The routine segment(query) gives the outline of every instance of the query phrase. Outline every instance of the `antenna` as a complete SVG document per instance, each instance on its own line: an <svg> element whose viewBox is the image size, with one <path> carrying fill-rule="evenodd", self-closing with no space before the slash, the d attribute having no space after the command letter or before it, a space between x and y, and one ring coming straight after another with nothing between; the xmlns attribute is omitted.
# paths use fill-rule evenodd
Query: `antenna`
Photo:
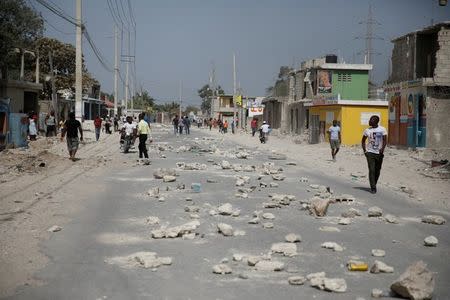
<svg viewBox="0 0 450 300"><path fill-rule="evenodd" d="M382 53L375 52L373 48L373 40L384 40L384 39L374 34L373 29L373 25L383 25L373 18L372 7L369 3L369 10L368 15L366 20L358 23L366 25L366 34L363 36L358 36L354 39L361 39L365 40L365 50L358 52L358 56L359 55L363 54L365 59L364 58L364 63L369 64L373 64L372 55L379 55ZM369 72L369 77L372 82L372 72Z"/></svg>

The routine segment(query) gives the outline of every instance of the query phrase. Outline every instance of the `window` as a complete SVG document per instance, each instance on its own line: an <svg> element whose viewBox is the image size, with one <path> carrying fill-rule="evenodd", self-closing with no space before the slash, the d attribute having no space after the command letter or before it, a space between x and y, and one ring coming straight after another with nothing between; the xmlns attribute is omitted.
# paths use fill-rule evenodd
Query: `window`
<svg viewBox="0 0 450 300"><path fill-rule="evenodd" d="M352 75L348 73L338 73L338 81L343 82L351 82L352 80Z"/></svg>

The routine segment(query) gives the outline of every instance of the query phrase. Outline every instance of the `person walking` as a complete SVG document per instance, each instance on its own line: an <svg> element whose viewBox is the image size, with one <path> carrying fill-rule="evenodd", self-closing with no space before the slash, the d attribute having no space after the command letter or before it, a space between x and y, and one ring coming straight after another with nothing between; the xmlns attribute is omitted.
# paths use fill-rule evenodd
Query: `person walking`
<svg viewBox="0 0 450 300"><path fill-rule="evenodd" d="M235 122L233 119L231 123L232 134L235 134Z"/></svg>
<svg viewBox="0 0 450 300"><path fill-rule="evenodd" d="M336 161L336 154L339 152L341 140L341 130L337 123L337 120L333 120L333 125L329 128L327 133L328 133L330 145L331 147L331 152L333 161Z"/></svg>
<svg viewBox="0 0 450 300"><path fill-rule="evenodd" d="M182 116L181 115L178 123L178 131L179 135L182 135L184 126L183 119L185 118Z"/></svg>
<svg viewBox="0 0 450 300"><path fill-rule="evenodd" d="M117 115L115 115L114 118L114 130L116 133L119 129L119 119Z"/></svg>
<svg viewBox="0 0 450 300"><path fill-rule="evenodd" d="M184 120L184 124L185 130L186 135L189 135L190 134L190 130L191 122L188 116L185 116Z"/></svg>
<svg viewBox="0 0 450 300"><path fill-rule="evenodd" d="M139 158L143 158L143 156L148 159L148 152L146 147L146 143L147 139L150 134L150 127L146 120L145 122L144 115L140 113L139 118L139 122L137 126L137 132L139 139L139 147L138 145L139 153Z"/></svg>
<svg viewBox="0 0 450 300"><path fill-rule="evenodd" d="M69 119L64 123L64 127L61 134L61 142L67 134L66 140L69 154L72 161L76 161L75 156L78 149L79 141L83 141L83 132L81 124L78 120L75 119L75 113L70 111L69 115ZM80 138L78 138L78 131L80 134Z"/></svg>
<svg viewBox="0 0 450 300"><path fill-rule="evenodd" d="M378 181L380 174L381 169L384 156L384 152L387 142L387 132L385 128L378 125L380 118L376 115L372 115L369 121L369 128L365 129L362 136L361 145L367 160L369 172L369 178L371 193L374 194L377 192L376 185Z"/></svg>
<svg viewBox="0 0 450 300"><path fill-rule="evenodd" d="M175 115L175 116L172 121L172 122L173 127L174 131L175 136L178 132L178 126L179 122L178 115Z"/></svg>
<svg viewBox="0 0 450 300"><path fill-rule="evenodd" d="M55 112L52 110L46 117L44 123L45 121L46 129L46 137L52 136L56 136L57 135L56 128L56 123Z"/></svg>
<svg viewBox="0 0 450 300"><path fill-rule="evenodd" d="M95 131L96 141L100 140L99 139L102 126L102 119L97 115L95 119L94 120Z"/></svg>
<svg viewBox="0 0 450 300"><path fill-rule="evenodd" d="M225 120L223 124L223 133L226 134L227 132L228 127L229 125L227 120Z"/></svg>
<svg viewBox="0 0 450 300"><path fill-rule="evenodd" d="M37 128L36 123L34 118L30 117L29 120L28 130L29 132L29 137L30 141L34 141L36 140L37 132Z"/></svg>
<svg viewBox="0 0 450 300"><path fill-rule="evenodd" d="M261 143L266 143L268 139L268 135L270 131L270 125L265 121L263 121L263 123L261 127L260 128L261 135L260 139Z"/></svg>
<svg viewBox="0 0 450 300"><path fill-rule="evenodd" d="M250 126L251 124L252 136L253 137L254 137L257 130L258 124L257 118L254 117L252 120Z"/></svg>
<svg viewBox="0 0 450 300"><path fill-rule="evenodd" d="M213 124L213 120L214 119L210 118L208 124L210 132L211 131Z"/></svg>

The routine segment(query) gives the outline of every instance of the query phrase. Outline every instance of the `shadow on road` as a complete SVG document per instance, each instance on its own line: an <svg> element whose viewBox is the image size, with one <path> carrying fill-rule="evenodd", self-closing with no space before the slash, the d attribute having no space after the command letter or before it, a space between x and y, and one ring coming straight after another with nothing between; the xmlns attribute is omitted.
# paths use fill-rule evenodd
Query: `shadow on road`
<svg viewBox="0 0 450 300"><path fill-rule="evenodd" d="M368 192L370 193L371 191L372 190L368 187L353 187L353 189L356 189Z"/></svg>

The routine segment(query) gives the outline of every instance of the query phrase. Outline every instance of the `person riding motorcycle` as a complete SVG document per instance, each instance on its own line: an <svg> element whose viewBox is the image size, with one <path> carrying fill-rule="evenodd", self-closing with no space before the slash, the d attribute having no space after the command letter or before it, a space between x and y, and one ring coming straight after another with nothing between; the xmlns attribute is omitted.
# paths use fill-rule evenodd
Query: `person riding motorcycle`
<svg viewBox="0 0 450 300"><path fill-rule="evenodd" d="M136 125L137 124L133 123L133 120L131 116L126 116L126 121L123 125L121 131L121 143L123 143L123 147L124 153L127 153L134 142L136 137L137 131Z"/></svg>

